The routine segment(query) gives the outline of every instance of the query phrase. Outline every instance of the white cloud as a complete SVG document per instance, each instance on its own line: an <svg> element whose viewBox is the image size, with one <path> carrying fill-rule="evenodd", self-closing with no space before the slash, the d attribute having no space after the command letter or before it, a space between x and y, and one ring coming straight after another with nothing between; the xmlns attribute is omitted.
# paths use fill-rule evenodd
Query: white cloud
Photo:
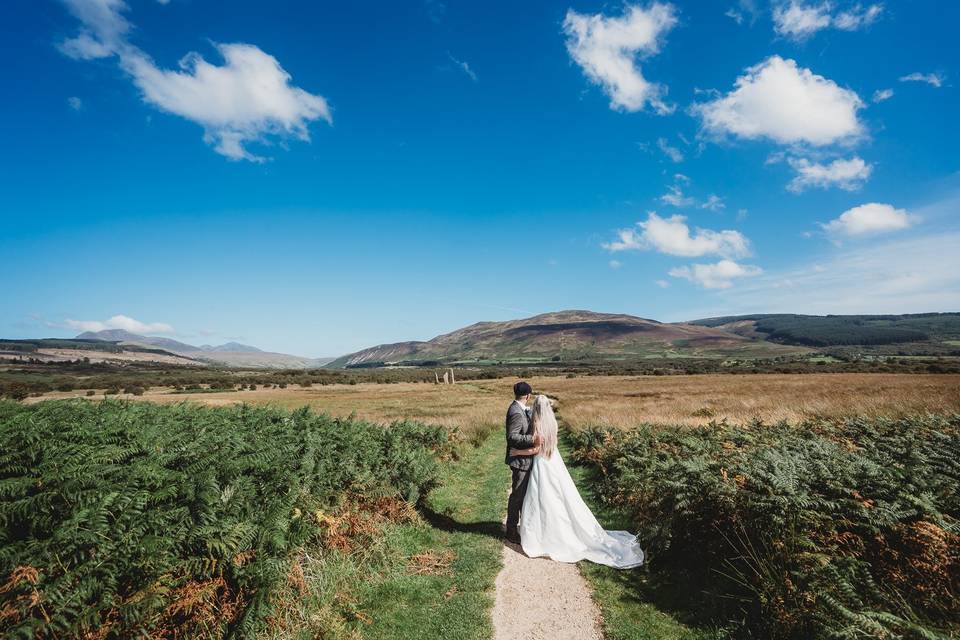
<svg viewBox="0 0 960 640"><path fill-rule="evenodd" d="M73 110L78 111L83 108L83 103L80 97L72 96L67 99L68 106Z"/></svg>
<svg viewBox="0 0 960 640"><path fill-rule="evenodd" d="M695 203L695 199L691 197L685 196L680 186L678 185L672 185L668 187L668 192L659 198L660 201L671 206L678 207L684 207L693 205Z"/></svg>
<svg viewBox="0 0 960 640"><path fill-rule="evenodd" d="M791 158L787 161L797 174L788 185L787 189L795 193L800 193L811 186L826 189L834 186L847 191L854 191L859 189L872 173L872 165L868 164L857 155L848 160L837 159L827 164L816 163L804 158Z"/></svg>
<svg viewBox="0 0 960 640"><path fill-rule="evenodd" d="M451 61L466 75L474 82L478 82L478 77L472 69L467 62L458 59L448 52L448 56Z"/></svg>
<svg viewBox="0 0 960 640"><path fill-rule="evenodd" d="M668 273L672 277L686 279L704 288L711 289L726 289L731 288L735 279L758 276L763 272L761 268L751 265L743 265L729 259L725 259L713 264L694 264L671 269Z"/></svg>
<svg viewBox="0 0 960 640"><path fill-rule="evenodd" d="M81 23L81 30L78 36L64 41L60 46L61 51L72 58L85 60L108 57L116 53L125 43L125 38L131 27L121 13L128 9L124 0L62 0L68 9Z"/></svg>
<svg viewBox="0 0 960 640"><path fill-rule="evenodd" d="M171 325L164 323L144 323L124 315L116 315L105 321L87 320L77 320L69 319L65 320L65 325L69 328L84 331L90 331L94 332L112 329L120 329L139 334L164 333L173 333L174 329Z"/></svg>
<svg viewBox="0 0 960 640"><path fill-rule="evenodd" d="M735 89L721 98L694 106L693 111L702 117L704 130L717 136L727 134L750 140L768 138L781 144L806 144L821 146L852 140L863 134L863 126L857 117L857 110L865 106L856 93L797 65L793 60L785 60L779 56L771 56L759 64L748 68L745 74L737 78Z"/></svg>
<svg viewBox="0 0 960 640"><path fill-rule="evenodd" d="M665 86L647 81L636 61L637 56L650 56L659 52L664 37L677 23L675 8L670 4L652 2L646 10L636 5L628 5L623 17L607 17L602 14L587 15L568 10L563 25L563 31L567 38L566 45L569 55L579 65L590 80L601 86L610 99L612 109L636 112L649 105L659 114L667 114L674 110L662 98L666 91Z"/></svg>
<svg viewBox="0 0 960 640"><path fill-rule="evenodd" d="M145 101L163 110L189 119L204 127L204 138L219 153L233 160L264 160L248 151L244 145L251 142L265 142L270 135L294 136L302 140L309 140L308 123L318 119L333 123L326 99L290 85L290 76L273 57L253 45L239 44L217 44L217 48L226 63L220 67L209 63L196 53L188 54L181 62L181 71L158 69L147 56L130 55L122 62L142 92Z"/></svg>
<svg viewBox="0 0 960 640"><path fill-rule="evenodd" d="M870 25L878 18L883 11L883 4L873 4L864 9L858 3L852 9L836 14L833 19L833 26L839 29L849 31L855 31Z"/></svg>
<svg viewBox="0 0 960 640"><path fill-rule="evenodd" d="M875 103L883 102L893 97L894 93L893 89L884 89L882 90L876 90L872 97L872 101Z"/></svg>
<svg viewBox="0 0 960 640"><path fill-rule="evenodd" d="M661 279L655 280L655 284L662 289L666 289L670 287L670 283L668 281Z"/></svg>
<svg viewBox="0 0 960 640"><path fill-rule="evenodd" d="M676 215L663 219L654 212L650 212L646 221L638 222L634 228L618 230L618 240L602 245L610 252L653 249L662 253L676 256L695 257L707 255L717 255L728 258L746 256L750 254L749 240L738 231L728 230L716 231L697 228L692 235L684 216Z"/></svg>
<svg viewBox="0 0 960 640"><path fill-rule="evenodd" d="M838 218L822 225L823 229L832 235L851 237L872 235L905 229L911 226L915 220L905 209L897 209L888 204L874 203L868 203L850 209L841 214Z"/></svg>
<svg viewBox="0 0 960 640"><path fill-rule="evenodd" d="M832 27L840 30L855 31L870 25L879 17L883 10L882 4L874 4L865 8L858 4L846 11L834 14L832 2L806 3L801 0L790 0L777 5L773 11L774 30L778 35L800 41L805 40L820 30Z"/></svg>
<svg viewBox="0 0 960 640"><path fill-rule="evenodd" d="M773 13L774 29L777 34L798 39L806 38L819 30L829 27L831 23L830 6L827 2L817 5L805 5L794 0L787 4L783 4L774 8Z"/></svg>
<svg viewBox="0 0 960 640"><path fill-rule="evenodd" d="M717 136L730 135L746 139L767 138L781 144L805 144L821 146L854 140L863 134L863 127L856 114L864 105L856 93L797 65L794 60L785 60L776 55L750 68L736 80L735 89L718 99L695 105L692 110L702 118L704 131Z"/></svg>
<svg viewBox="0 0 960 640"><path fill-rule="evenodd" d="M946 78L944 75L939 73L933 73L925 74L918 72L914 72L899 78L900 82L924 82L936 88L941 88Z"/></svg>
<svg viewBox="0 0 960 640"><path fill-rule="evenodd" d="M620 261L616 260L610 260L608 264L610 268L614 269L618 269L622 267L622 263Z"/></svg>
<svg viewBox="0 0 960 640"><path fill-rule="evenodd" d="M657 146L669 159L675 163L681 163L684 159L684 154L677 148L671 146L665 138L662 137L657 139Z"/></svg>
<svg viewBox="0 0 960 640"><path fill-rule="evenodd" d="M689 185L691 183L691 179L686 175L679 173L675 173L674 178L675 182L679 184L680 183Z"/></svg>
<svg viewBox="0 0 960 640"><path fill-rule="evenodd" d="M59 44L59 49L67 56L77 60L90 60L108 57L113 55L114 51L109 47L87 33L83 33L73 38L66 40Z"/></svg>
<svg viewBox="0 0 960 640"><path fill-rule="evenodd" d="M726 206L722 198L714 194L710 194L705 202L701 203L701 208L713 211L719 211L725 209Z"/></svg>
<svg viewBox="0 0 960 640"><path fill-rule="evenodd" d="M239 43L215 45L225 63L219 66L208 62L198 53L189 53L180 62L180 70L160 69L147 54L126 40L131 25L121 14L128 9L123 0L63 0L68 8L81 21L81 32L77 37L63 43L60 49L73 58L83 59L117 56L122 69L129 74L142 93L144 101L162 110L185 118L203 126L204 140L219 153L233 160L265 160L247 150L246 145L252 143L269 143L271 137L294 137L309 141L308 125L315 120L332 121L330 109L325 99L290 84L291 78L276 59L253 45Z"/></svg>

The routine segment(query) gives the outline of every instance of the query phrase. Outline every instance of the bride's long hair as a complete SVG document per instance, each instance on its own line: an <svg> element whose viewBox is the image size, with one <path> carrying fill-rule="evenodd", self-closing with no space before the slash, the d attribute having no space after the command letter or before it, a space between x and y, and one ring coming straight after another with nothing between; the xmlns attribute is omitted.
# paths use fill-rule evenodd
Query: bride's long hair
<svg viewBox="0 0 960 640"><path fill-rule="evenodd" d="M558 434L558 424L550 401L548 397L544 395L538 395L535 401L532 414L532 420L535 432L539 434L542 438L542 442L540 454L546 458L550 458L556 449Z"/></svg>

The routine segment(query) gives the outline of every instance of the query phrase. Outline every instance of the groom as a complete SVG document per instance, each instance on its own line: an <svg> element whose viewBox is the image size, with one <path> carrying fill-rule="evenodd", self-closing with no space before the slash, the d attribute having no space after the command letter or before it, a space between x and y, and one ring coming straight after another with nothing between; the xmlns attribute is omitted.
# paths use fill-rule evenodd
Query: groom
<svg viewBox="0 0 960 640"><path fill-rule="evenodd" d="M518 527L521 507L527 490L529 474L533 459L531 456L510 456L510 449L526 449L537 445L540 437L533 434L530 413L526 406L532 393L532 387L526 382L522 381L515 384L513 388L515 399L508 408L506 419L506 453L505 462L512 470L511 491L508 502L508 509L506 525L506 540L519 545L520 539Z"/></svg>

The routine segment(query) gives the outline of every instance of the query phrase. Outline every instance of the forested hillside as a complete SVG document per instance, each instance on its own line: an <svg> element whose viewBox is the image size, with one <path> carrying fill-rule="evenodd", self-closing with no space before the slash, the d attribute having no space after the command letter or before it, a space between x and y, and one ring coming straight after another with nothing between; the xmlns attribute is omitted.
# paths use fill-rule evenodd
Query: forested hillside
<svg viewBox="0 0 960 640"><path fill-rule="evenodd" d="M735 323L742 326L745 322L752 323L752 329L769 341L785 344L818 347L849 345L883 345L913 342L940 342L960 339L960 313L929 313L925 314L890 315L834 315L820 316L789 314L764 314L741 316L729 316L695 320L691 324L723 329L731 328Z"/></svg>

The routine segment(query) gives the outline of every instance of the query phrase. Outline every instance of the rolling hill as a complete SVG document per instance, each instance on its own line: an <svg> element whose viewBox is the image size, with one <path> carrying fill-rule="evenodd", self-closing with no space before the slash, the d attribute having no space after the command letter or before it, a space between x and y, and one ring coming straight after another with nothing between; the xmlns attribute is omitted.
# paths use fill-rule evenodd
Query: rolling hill
<svg viewBox="0 0 960 640"><path fill-rule="evenodd" d="M842 348L859 352L947 355L960 351L960 313L934 313L895 315L846 315L818 316L790 314L765 314L709 318L678 323L665 323L624 314L609 314L575 310L549 313L524 319L502 322L481 322L426 341L413 341L379 345L340 357L330 363L329 367L372 367L385 365L527 363L556 361L567 362L630 360L653 358L765 358Z"/></svg>
<svg viewBox="0 0 960 640"><path fill-rule="evenodd" d="M313 358L263 351L255 347L234 342L214 346L208 345L196 346L163 337L138 335L124 330L104 330L96 332L85 332L77 336L77 340L106 342L124 346L128 345L160 349L174 355L185 357L197 362L222 366L249 368L303 369L322 367L332 359L326 358Z"/></svg>
<svg viewBox="0 0 960 640"><path fill-rule="evenodd" d="M564 361L615 360L662 357L767 357L802 352L803 348L781 345L736 334L723 329L687 323L665 323L623 314L610 314L574 310L543 314L525 319L502 322L482 322L421 342L405 342L380 345L338 358L327 366L334 367L376 366L382 364L414 364L428 362L455 363L539 362L557 359Z"/></svg>

